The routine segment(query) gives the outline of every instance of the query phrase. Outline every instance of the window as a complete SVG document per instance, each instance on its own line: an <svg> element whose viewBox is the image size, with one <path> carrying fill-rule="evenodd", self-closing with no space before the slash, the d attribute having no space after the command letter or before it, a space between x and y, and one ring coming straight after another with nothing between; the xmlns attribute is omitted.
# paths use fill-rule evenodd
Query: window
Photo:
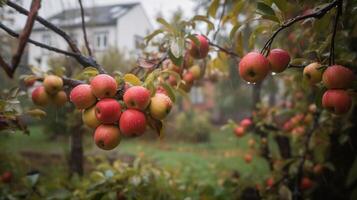
<svg viewBox="0 0 357 200"><path fill-rule="evenodd" d="M47 45L52 46L51 37L51 35L47 33L46 33L42 35L42 43ZM42 54L48 55L49 53L49 51L45 49L41 48L42 50Z"/></svg>
<svg viewBox="0 0 357 200"><path fill-rule="evenodd" d="M134 37L135 47L136 49L140 49L144 47L144 38L138 35L135 35Z"/></svg>
<svg viewBox="0 0 357 200"><path fill-rule="evenodd" d="M200 104L204 102L204 95L202 89L202 87L192 87L190 94L191 100L192 103L195 104Z"/></svg>
<svg viewBox="0 0 357 200"><path fill-rule="evenodd" d="M94 45L96 50L105 50L108 46L108 32L99 32L95 33L95 38L94 43L95 43Z"/></svg>

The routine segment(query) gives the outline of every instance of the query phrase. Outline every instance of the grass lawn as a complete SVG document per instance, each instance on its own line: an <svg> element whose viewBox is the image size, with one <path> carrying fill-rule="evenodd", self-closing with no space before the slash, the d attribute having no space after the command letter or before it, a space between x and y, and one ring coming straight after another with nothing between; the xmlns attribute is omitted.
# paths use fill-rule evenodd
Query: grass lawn
<svg viewBox="0 0 357 200"><path fill-rule="evenodd" d="M124 139L116 150L108 152L100 150L93 144L90 137L86 138L85 145L85 152L92 154L106 155L118 153L123 154L130 154L154 161L160 166L180 174L184 180L190 180L201 183L206 183L215 184L224 178L230 176L233 170L238 171L242 178L253 180L263 180L268 173L268 167L266 162L262 159L254 155L254 148L248 148L247 141L252 137L251 135L241 138L237 138L230 132L217 130L211 134L211 142L207 143L190 143L177 141L159 140L148 141L141 138L129 139ZM30 127L31 133L29 136L21 133L13 133L0 136L0 146L4 148L9 152L15 153L24 151L39 152L44 154L55 153L62 154L69 151L68 149L69 141L65 139L61 139L61 141L50 141L40 127ZM243 156L248 152L253 155L253 159L252 163L248 164L243 160ZM255 148L259 148L256 143Z"/></svg>

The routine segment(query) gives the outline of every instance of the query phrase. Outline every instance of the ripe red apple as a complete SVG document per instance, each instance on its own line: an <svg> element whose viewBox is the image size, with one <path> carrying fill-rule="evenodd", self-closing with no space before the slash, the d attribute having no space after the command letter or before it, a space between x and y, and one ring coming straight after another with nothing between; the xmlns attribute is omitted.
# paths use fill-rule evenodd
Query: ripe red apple
<svg viewBox="0 0 357 200"><path fill-rule="evenodd" d="M176 76L170 75L167 80L167 81L170 85L174 87L177 86L177 81L175 77Z"/></svg>
<svg viewBox="0 0 357 200"><path fill-rule="evenodd" d="M199 41L199 45L198 47L192 39L190 42L189 52L192 57L196 59L200 59L204 58L208 55L209 49L209 43L206 37L202 35L196 35L196 37Z"/></svg>
<svg viewBox="0 0 357 200"><path fill-rule="evenodd" d="M43 82L43 86L45 87L46 92L53 95L60 91L61 90L63 86L63 82L62 78L59 77L54 75L50 75L46 76Z"/></svg>
<svg viewBox="0 0 357 200"><path fill-rule="evenodd" d="M97 100L93 93L92 92L91 86L87 84L81 84L72 89L72 90L70 93L70 101L79 109L86 109L90 107L95 104Z"/></svg>
<svg viewBox="0 0 357 200"><path fill-rule="evenodd" d="M271 69L274 72L279 73L285 70L288 66L290 62L290 56L288 52L284 50L280 49L275 49L271 50L267 58L269 61Z"/></svg>
<svg viewBox="0 0 357 200"><path fill-rule="evenodd" d="M115 99L107 98L108 99L103 99L99 101L96 105L95 113L96 117L101 123L106 124L112 124L118 122L119 119L121 114L121 105Z"/></svg>
<svg viewBox="0 0 357 200"><path fill-rule="evenodd" d="M1 181L4 183L10 183L12 180L12 173L9 171L7 171L3 173L1 177Z"/></svg>
<svg viewBox="0 0 357 200"><path fill-rule="evenodd" d="M244 136L245 132L245 131L244 127L240 126L236 126L238 127L235 127L234 131L236 136L239 137L240 137Z"/></svg>
<svg viewBox="0 0 357 200"><path fill-rule="evenodd" d="M123 135L128 136L138 136L143 135L146 129L146 118L144 114L144 113L134 109L129 109L125 111L124 111L121 116L119 121L120 129Z"/></svg>
<svg viewBox="0 0 357 200"><path fill-rule="evenodd" d="M184 80L186 84L192 85L195 79L193 73L189 71L187 71L183 76L183 80Z"/></svg>
<svg viewBox="0 0 357 200"><path fill-rule="evenodd" d="M172 106L172 102L170 98L166 95L161 93L156 93L154 97L151 98L150 109L150 113L153 118L160 120L164 119L169 113L171 110Z"/></svg>
<svg viewBox="0 0 357 200"><path fill-rule="evenodd" d="M249 164L249 162L250 164L253 158L252 155L248 153L249 154L245 154L244 157L245 162Z"/></svg>
<svg viewBox="0 0 357 200"><path fill-rule="evenodd" d="M67 101L68 100L67 95L64 91L60 91L53 96L51 96L51 100L54 105L60 107L64 105L65 105L65 104Z"/></svg>
<svg viewBox="0 0 357 200"><path fill-rule="evenodd" d="M44 87L45 86L40 86L33 90L32 95L32 99L33 103L39 106L45 106L50 102L50 98L51 98L47 92L46 91Z"/></svg>
<svg viewBox="0 0 357 200"><path fill-rule="evenodd" d="M251 119L250 118L246 118L242 120L241 119L240 126L241 126L246 129L253 125L253 123Z"/></svg>
<svg viewBox="0 0 357 200"><path fill-rule="evenodd" d="M322 78L322 73L321 64L316 62L315 62L308 65L304 68L303 73L304 78L306 78L309 82L309 83L313 85L313 84L317 84L317 83L321 82Z"/></svg>
<svg viewBox="0 0 357 200"><path fill-rule="evenodd" d="M261 54L256 52L250 52L242 58L240 62L238 67L239 73L242 78L248 82L254 83L262 81L268 74L270 70L269 62L268 59Z"/></svg>
<svg viewBox="0 0 357 200"><path fill-rule="evenodd" d="M147 89L141 86L134 86L130 88L124 93L123 99L125 103L128 108L132 108L140 110L145 110L148 105L149 105L150 101L150 91Z"/></svg>
<svg viewBox="0 0 357 200"><path fill-rule="evenodd" d="M92 79L90 85L92 89L93 94L99 99L108 98L114 97L116 93L118 88L117 85L116 80L112 77L106 74L99 74Z"/></svg>
<svg viewBox="0 0 357 200"><path fill-rule="evenodd" d="M313 185L313 183L311 179L307 177L303 177L301 181L300 186L301 190L306 190L310 189Z"/></svg>
<svg viewBox="0 0 357 200"><path fill-rule="evenodd" d="M271 177L267 179L266 182L267 187L269 188L273 187L274 183L274 179L275 178Z"/></svg>
<svg viewBox="0 0 357 200"><path fill-rule="evenodd" d="M352 105L352 99L349 95L345 90L327 90L324 94L322 98L322 103L323 107L333 113L338 115L347 113L350 109Z"/></svg>
<svg viewBox="0 0 357 200"><path fill-rule="evenodd" d="M323 83L327 89L346 89L351 87L355 78L353 71L348 68L345 67L340 65L335 65L328 67L324 72L322 78Z"/></svg>
<svg viewBox="0 0 357 200"><path fill-rule="evenodd" d="M120 131L118 127L113 125L104 125L104 124L97 127L94 134L94 138L96 145L100 148L104 150L111 150L118 146L118 145L120 142Z"/></svg>
<svg viewBox="0 0 357 200"><path fill-rule="evenodd" d="M101 123L97 118L96 116L95 109L96 111L96 106L93 106L89 108L82 111L82 120L85 125L93 129L97 128Z"/></svg>

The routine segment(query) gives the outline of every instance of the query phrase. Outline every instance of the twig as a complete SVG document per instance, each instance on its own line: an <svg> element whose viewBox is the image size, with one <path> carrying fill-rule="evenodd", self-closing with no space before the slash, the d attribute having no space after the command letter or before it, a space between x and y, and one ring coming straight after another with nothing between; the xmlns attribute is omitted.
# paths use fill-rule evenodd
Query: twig
<svg viewBox="0 0 357 200"><path fill-rule="evenodd" d="M343 1L341 0L339 2L338 0L337 10L335 18L333 27L333 31L331 40L330 49L329 64L330 66L334 64L335 64L335 39L337 31L337 29L339 18L342 13L342 7Z"/></svg>
<svg viewBox="0 0 357 200"><path fill-rule="evenodd" d="M237 58L240 58L238 54L232 51L220 46L219 45L214 43L210 41L209 40L209 45L217 48L218 50L230 55Z"/></svg>
<svg viewBox="0 0 357 200"><path fill-rule="evenodd" d="M93 57L93 55L88 41L86 29L85 22L85 15L83 6L82 1L83 0L78 0L80 7L81 13L82 25L82 29L84 37L85 45L88 52L88 55L91 57Z"/></svg>
<svg viewBox="0 0 357 200"><path fill-rule="evenodd" d="M276 30L265 44L262 50L261 49L261 53L267 56L269 54L271 46L273 42L273 41L278 34L278 33L287 28L291 26L297 22L310 18L319 18L323 17L326 13L341 3L342 0L334 0L334 1L321 8L316 11L309 14L304 15L300 15L294 18L290 19L285 22Z"/></svg>
<svg viewBox="0 0 357 200"><path fill-rule="evenodd" d="M19 36L19 43L15 54L13 55L11 65L11 74L9 74L12 79L13 75L13 74L16 70L19 64L25 48L32 31L33 26L35 21L35 19L41 6L41 0L33 0L32 2L30 11L27 18L25 26L23 30Z"/></svg>
<svg viewBox="0 0 357 200"><path fill-rule="evenodd" d="M218 35L218 33L220 30L221 26L220 26L221 24L226 11L226 5L227 7L226 3L227 5L227 0L225 0L223 5L223 9L220 17L218 27L215 33L214 32L213 40L215 40L217 35Z"/></svg>

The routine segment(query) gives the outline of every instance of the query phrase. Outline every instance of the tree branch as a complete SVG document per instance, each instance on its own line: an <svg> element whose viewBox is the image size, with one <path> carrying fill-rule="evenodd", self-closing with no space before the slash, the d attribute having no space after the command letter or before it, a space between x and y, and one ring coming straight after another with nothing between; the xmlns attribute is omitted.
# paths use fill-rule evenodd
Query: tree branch
<svg viewBox="0 0 357 200"><path fill-rule="evenodd" d="M338 0L337 10L335 18L333 27L333 31L331 40L330 49L329 64L330 66L334 64L335 64L335 39L337 31L337 29L339 18L342 13L342 7L343 1L341 0L339 2Z"/></svg>
<svg viewBox="0 0 357 200"><path fill-rule="evenodd" d="M83 0L78 0L79 2L81 12L82 28L83 33L84 37L85 45L87 50L90 57L93 57L93 55L88 41L86 29L85 22L85 15L83 6L82 1Z"/></svg>
<svg viewBox="0 0 357 200"><path fill-rule="evenodd" d="M209 45L217 48L218 50L230 55L237 58L240 58L240 56L236 53L230 50L220 46L219 45L214 43L210 41L209 40Z"/></svg>
<svg viewBox="0 0 357 200"><path fill-rule="evenodd" d="M273 42L273 41L278 34L278 33L287 28L291 26L297 22L310 18L319 18L323 17L326 13L340 4L341 4L342 0L334 0L334 1L321 8L316 11L309 14L304 15L300 15L294 18L290 19L285 22L276 30L265 44L262 50L261 49L261 53L267 56L269 54L271 46Z"/></svg>
<svg viewBox="0 0 357 200"><path fill-rule="evenodd" d="M214 32L213 40L215 40L217 35L218 35L218 33L220 30L220 24L221 24L226 11L227 4L227 0L225 0L223 5L223 9L221 14L219 22L218 27L215 33Z"/></svg>

